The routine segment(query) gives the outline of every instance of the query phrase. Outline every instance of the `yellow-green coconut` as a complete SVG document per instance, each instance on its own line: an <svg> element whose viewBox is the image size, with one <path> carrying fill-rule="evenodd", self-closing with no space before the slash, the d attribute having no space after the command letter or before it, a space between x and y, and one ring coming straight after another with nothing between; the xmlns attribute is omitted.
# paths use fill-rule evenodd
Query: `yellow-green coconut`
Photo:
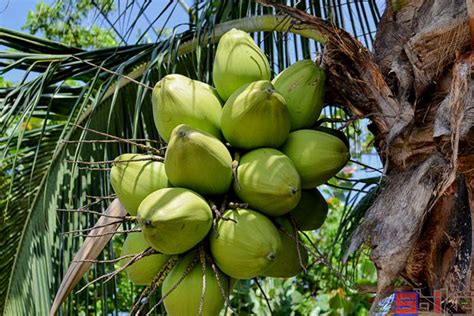
<svg viewBox="0 0 474 316"><path fill-rule="evenodd" d="M152 255L146 256L133 263L125 269L126 274L129 280L138 285L150 285L154 278L165 264L169 261L170 256L161 254L154 254ZM120 256L134 255L139 254L151 246L146 241L142 232L133 232L128 234L124 242ZM133 259L133 257L128 257L120 260L120 265L123 266Z"/></svg>
<svg viewBox="0 0 474 316"><path fill-rule="evenodd" d="M178 74L171 74L166 76L155 85L152 95L153 113L155 124L161 137L168 143L172 131L177 125L186 124L200 129L213 135L218 138L221 138L220 125L220 119L222 108L221 102L214 89L210 86L206 84L186 77Z"/></svg>
<svg viewBox="0 0 474 316"><path fill-rule="evenodd" d="M327 217L328 211L328 205L326 201L320 192L316 189L309 189L307 190L302 190L300 202L299 201L298 205L288 214L291 215L297 226L299 230L304 231L308 231L317 229L321 227Z"/></svg>
<svg viewBox="0 0 474 316"><path fill-rule="evenodd" d="M301 193L301 184L298 172L290 159L278 150L271 148L260 148L251 151L242 156L237 171L237 179L239 180L234 182L234 191L241 200L247 203L253 208L267 215L274 216L278 216L289 212L298 204Z"/></svg>
<svg viewBox="0 0 474 316"><path fill-rule="evenodd" d="M211 231L210 246L212 255L218 267L226 274L237 279L249 279L261 274L266 270L274 263L281 248L281 241L277 230L273 223L265 216L255 211L247 209L226 210L223 216L229 220L220 220L215 231Z"/></svg>
<svg viewBox="0 0 474 316"><path fill-rule="evenodd" d="M192 316L199 315L199 308L202 296L203 282L203 268L197 252L194 251L180 258L177 264L163 282L162 291L162 297L170 293L164 300L164 305L167 313L171 316ZM202 315L211 316L218 316L224 305L223 290L225 295L229 286L229 278L224 274L219 272L219 281L211 267L210 262L206 262L205 271L205 291L202 308ZM197 259L197 261L193 268L189 269L191 263ZM177 283L183 276L185 272L189 272L179 284ZM176 284L178 284L176 288L172 290Z"/></svg>
<svg viewBox="0 0 474 316"><path fill-rule="evenodd" d="M303 271L303 267L306 268L308 261L308 255L307 251L301 243L298 248L297 245L296 238L299 238L295 233L293 226L289 220L281 217L275 219L280 228L279 231L282 246L279 254L276 259L274 264L270 268L263 272L263 276L271 277L286 278L292 277Z"/></svg>
<svg viewBox="0 0 474 316"><path fill-rule="evenodd" d="M232 29L222 36L218 44L215 56L213 68L213 82L220 96L224 101L228 99L234 91L246 84L260 80L270 80L270 68L268 60L262 51L255 43L248 33L237 29Z"/></svg>
<svg viewBox="0 0 474 316"><path fill-rule="evenodd" d="M114 191L122 204L131 215L136 215L138 207L144 198L154 191L168 186L168 179L166 175L164 163L155 160L159 157L147 155L135 154L122 154L116 158L111 170L110 178L110 182Z"/></svg>
<svg viewBox="0 0 474 316"><path fill-rule="evenodd" d="M186 125L182 124L176 127L172 133L165 157L165 169L170 182L175 186L189 188L201 194L223 194L228 191L232 183L233 174L232 169L232 157L224 144L212 135Z"/></svg>
<svg viewBox="0 0 474 316"><path fill-rule="evenodd" d="M225 104L222 112L221 123L222 131L225 138L232 146L244 149L252 149L260 147L271 147L276 148L283 144L287 137L290 129L290 118L287 106L285 100L280 94L276 92L272 84L268 81L261 81L254 82L237 90L229 99Z"/></svg>
<svg viewBox="0 0 474 316"><path fill-rule="evenodd" d="M315 63L310 60L303 60L295 63L281 72L272 82L276 89L285 99L289 110L291 125L291 130L296 130L311 127L315 124L321 112L323 104L325 75L324 71Z"/></svg>
<svg viewBox="0 0 474 316"><path fill-rule="evenodd" d="M212 212L206 201L198 194L190 190L182 188L166 188L154 192L145 198L139 207L138 214L138 219L147 242L155 249L164 254L180 254L190 249L199 243L208 233L212 225Z"/></svg>
<svg viewBox="0 0 474 316"><path fill-rule="evenodd" d="M342 140L335 136L325 132L314 130L299 130L290 133L289 137L280 150L292 160L301 178L302 188L306 189L313 188L324 183L335 175L342 169L349 159L350 155L347 147Z"/></svg>

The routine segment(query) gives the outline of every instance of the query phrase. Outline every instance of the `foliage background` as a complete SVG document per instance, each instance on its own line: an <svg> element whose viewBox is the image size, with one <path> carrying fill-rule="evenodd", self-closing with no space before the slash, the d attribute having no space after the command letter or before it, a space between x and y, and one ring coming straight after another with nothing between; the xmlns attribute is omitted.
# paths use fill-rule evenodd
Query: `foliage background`
<svg viewBox="0 0 474 316"><path fill-rule="evenodd" d="M40 38L4 30L0 34L0 44L6 46L0 57L0 96L1 100L0 133L1 167L0 172L0 204L2 211L1 232L6 238L0 242L1 296L6 298L0 304L0 309L6 314L24 314L47 310L68 264L81 243L81 237L67 232L91 227L97 218L91 214L62 212L57 209L76 209L92 202L88 209L102 212L111 200L94 198L111 194L106 170L90 170L90 168L108 168L107 163L87 167L74 161L109 161L120 153L138 150L126 143L77 143L78 140L99 140L105 137L77 128L77 124L124 138L140 138L159 139L152 122L149 88L167 73L180 72L209 83L214 45L198 47L196 51L182 55L177 54L178 46L190 39L210 33L219 22L273 12L250 1L198 1L185 7L179 2L161 5L160 12L151 13L151 2L84 1L65 0L39 4L27 15L24 30ZM365 192L377 185L379 174L352 162L323 191L330 205L329 217L323 227L310 236L329 264L315 263L308 273L288 280L271 279L262 281L263 288L270 297L273 312L278 315L364 315L370 304L370 295L359 293L357 285L375 285L375 270L365 253L360 253L345 264L341 264L343 243L366 208L360 202ZM383 6L374 2L299 1L298 7L328 19L350 31L369 47ZM63 314L101 314L129 310L139 290L120 275L107 284L96 284L79 294L72 295L64 305ZM296 60L315 57L321 48L318 43L292 35L260 33L253 34L268 55L276 73ZM336 106L329 103L325 110L325 116L340 119L345 122L326 122L326 126L341 127L350 138L352 157L378 168L378 162L371 159L373 152L365 122L347 122L348 116ZM239 283L232 300L233 306L241 313L268 314L267 304L253 281ZM119 254L124 235L119 233L99 259L111 259ZM78 287L97 276L113 270L114 264L97 263ZM123 86L124 76L144 68L144 76L136 78L140 82Z"/></svg>

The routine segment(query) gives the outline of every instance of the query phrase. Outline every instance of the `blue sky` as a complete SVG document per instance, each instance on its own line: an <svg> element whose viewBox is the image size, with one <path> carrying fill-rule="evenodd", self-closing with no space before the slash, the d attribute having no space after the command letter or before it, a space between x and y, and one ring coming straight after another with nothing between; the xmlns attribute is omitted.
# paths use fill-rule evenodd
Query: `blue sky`
<svg viewBox="0 0 474 316"><path fill-rule="evenodd" d="M12 29L16 30L20 30L22 25L26 22L27 11L35 9L36 0L0 0L0 27Z"/></svg>
<svg viewBox="0 0 474 316"><path fill-rule="evenodd" d="M116 12L111 13L108 17L110 21L115 22L119 15L119 12L123 12L126 8L127 18L118 20L120 21L115 23L116 32L124 36L129 44L134 44L142 33L149 25L161 12L169 2L162 0L158 0L151 2L146 8L145 14L141 15L134 25L131 32L127 32L134 21L134 17L138 15L141 4L147 2L137 1L133 2L121 1L115 1L116 7ZM36 5L40 0L0 0L0 27L14 30L22 32L27 32L21 28L26 23L27 15L30 10L35 10ZM175 5L173 12L167 24L168 28L187 22L189 18L182 6L173 4L167 9L171 11ZM88 26L95 24L105 29L112 29L106 21L95 9L86 20L83 21L83 25ZM7 81L17 82L23 78L23 71L12 71L2 75ZM159 18L154 24L156 27L164 25L169 13ZM151 41L155 41L157 37L155 30L149 30L148 33ZM52 4L55 0L43 0L45 3ZM181 26L178 30L185 30L188 26ZM134 6L125 8L128 3L133 3ZM120 41L120 36L117 36L119 44L125 44ZM6 48L0 44L0 51ZM41 37L41 33L35 35Z"/></svg>
<svg viewBox="0 0 474 316"><path fill-rule="evenodd" d="M29 10L34 10L36 5L41 0L0 0L0 27L21 31L21 27L25 24L27 15ZM130 34L130 41L136 40L140 30L144 30L149 24L149 21L154 19L168 3L168 1L160 0L151 2L146 8L146 13L137 22L134 28L135 34ZM172 26L188 21L188 17L183 8L178 4L167 25ZM101 18L97 19L95 15L91 15L85 25L95 23L104 28L109 28L109 25ZM132 22L131 19L122 19L129 23L117 23L116 27L119 33L124 34ZM131 10L127 10L131 16L135 16L138 11L140 1L134 4ZM117 11L121 12L129 1L116 1L121 7L117 5ZM154 25L162 25L167 16L165 15L160 19ZM114 20L118 16L117 12L110 15L110 20ZM55 0L42 0L47 3L53 3Z"/></svg>

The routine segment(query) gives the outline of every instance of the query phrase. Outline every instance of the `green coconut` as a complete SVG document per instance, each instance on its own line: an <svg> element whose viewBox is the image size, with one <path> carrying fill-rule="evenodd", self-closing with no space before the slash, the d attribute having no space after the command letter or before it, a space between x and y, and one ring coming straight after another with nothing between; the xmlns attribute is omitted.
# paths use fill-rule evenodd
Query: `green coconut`
<svg viewBox="0 0 474 316"><path fill-rule="evenodd" d="M198 253L193 251L180 259L177 264L168 275L163 282L162 291L162 297L168 293L170 294L162 301L169 316L194 316L199 314L199 308L202 296L203 276L202 265L198 257ZM219 272L219 281L217 278L209 262L206 262L205 277L205 291L202 308L202 315L211 316L218 315L224 306L225 301L223 297L222 291L226 292L229 286L229 278L224 274ZM174 290L172 289L179 281L188 270L189 272ZM196 258L197 261L193 268L189 271L190 265Z"/></svg>
<svg viewBox="0 0 474 316"><path fill-rule="evenodd" d="M289 214L291 215L293 219L296 223L299 230L304 231L308 231L317 229L321 227L327 217L328 211L328 205L326 201L320 192L316 189L309 189L307 190L302 190L300 202L298 204Z"/></svg>
<svg viewBox="0 0 474 316"><path fill-rule="evenodd" d="M272 82L276 89L285 99L289 110L291 126L291 130L296 130L313 126L316 122L321 112L323 104L325 75L324 71L315 63L310 60L302 60L292 65L281 72Z"/></svg>
<svg viewBox="0 0 474 316"><path fill-rule="evenodd" d="M274 264L270 268L263 272L263 276L271 277L286 278L293 277L303 270L303 266L306 267L308 262L308 255L307 251L301 243L297 248L297 243L295 238L300 238L295 235L295 231L290 221L284 218L280 217L275 219L280 227L279 233L282 245L281 248L280 253L277 257ZM287 235L290 234L293 238Z"/></svg>
<svg viewBox="0 0 474 316"><path fill-rule="evenodd" d="M345 145L346 145L349 149L350 145L349 141L347 137L342 131L338 130L323 126L318 126L313 128L315 130L316 130L330 134L337 137L342 141L343 141Z"/></svg>
<svg viewBox="0 0 474 316"><path fill-rule="evenodd" d="M210 243L211 252L218 267L226 274L237 279L249 279L259 275L269 268L275 261L281 247L281 242L278 231L272 222L265 216L255 211L247 209L238 209L234 210L227 210L223 216L228 220L220 220L215 231L213 230L211 234Z"/></svg>
<svg viewBox="0 0 474 316"><path fill-rule="evenodd" d="M248 33L237 29L232 29L222 36L218 44L215 56L213 68L213 82L220 96L224 101L228 99L234 91L246 84L260 80L270 80L270 67L267 58Z"/></svg>
<svg viewBox="0 0 474 316"><path fill-rule="evenodd" d="M342 140L335 136L325 132L313 130L300 130L290 133L288 139L280 150L292 160L301 178L302 189L313 188L324 183L335 175L342 169L349 159L350 155L347 147Z"/></svg>
<svg viewBox="0 0 474 316"><path fill-rule="evenodd" d="M157 157L147 155L135 154L122 154L116 158L111 170L110 177L110 182L114 191L122 204L131 215L136 215L138 207L144 198L154 191L168 186L168 179L165 171L165 167L163 163L152 159L156 159Z"/></svg>
<svg viewBox="0 0 474 316"><path fill-rule="evenodd" d="M250 205L254 209L271 216L278 216L286 213L292 210L298 204L301 193L301 184L299 174L291 160L281 152L272 148L260 148L251 151L241 157L237 172L237 179L239 180L234 182L234 190L239 198Z"/></svg>
<svg viewBox="0 0 474 316"><path fill-rule="evenodd" d="M177 126L172 133L165 157L165 169L170 182L175 186L189 188L201 194L223 194L228 191L232 183L233 174L232 167L232 157L224 144L212 135L183 124Z"/></svg>
<svg viewBox="0 0 474 316"><path fill-rule="evenodd" d="M125 269L126 274L129 280L138 285L150 285L154 278L165 264L169 261L170 256L161 254L154 254L142 258L135 262ZM132 255L138 254L150 247L146 241L142 232L133 232L128 234L122 247L121 256ZM120 260L120 265L123 266L129 262L134 257L128 257Z"/></svg>
<svg viewBox="0 0 474 316"><path fill-rule="evenodd" d="M154 121L159 133L164 140L168 142L172 131L178 124L186 124L209 133L218 138L221 138L220 125L220 119L222 108L221 102L214 89L210 86L206 84L186 77L178 74L171 74L166 76L154 86L152 95L153 113Z"/></svg>
<svg viewBox="0 0 474 316"><path fill-rule="evenodd" d="M287 137L290 129L290 117L285 100L280 94L276 92L272 84L268 81L263 80L254 82L237 90L229 99L225 104L222 112L221 123L222 131L225 138L230 144L236 147L246 149L251 149L261 147L278 147L283 144Z"/></svg>
<svg viewBox="0 0 474 316"><path fill-rule="evenodd" d="M180 254L190 249L200 242L208 233L212 225L212 212L206 201L198 194L190 190L182 188L166 188L154 192L145 198L139 207L138 214L138 219L147 242L155 249L164 254Z"/></svg>

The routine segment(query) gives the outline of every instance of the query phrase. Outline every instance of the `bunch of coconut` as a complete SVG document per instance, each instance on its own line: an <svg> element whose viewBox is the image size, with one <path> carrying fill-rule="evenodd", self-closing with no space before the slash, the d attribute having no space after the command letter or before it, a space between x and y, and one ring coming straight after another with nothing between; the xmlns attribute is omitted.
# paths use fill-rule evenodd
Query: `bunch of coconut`
<svg viewBox="0 0 474 316"><path fill-rule="evenodd" d="M308 254L298 236L298 231L311 231L319 228L325 220L328 207L317 187L331 178L347 163L349 156L347 141L335 131L315 126L322 109L325 74L319 66L310 60L299 61L284 70L272 80L269 62L264 54L247 33L233 28L220 39L214 60L213 73L214 87L178 74L167 75L154 86L152 99L154 120L160 135L167 144L164 158L138 154L124 154L117 157L111 172L111 183L116 194L129 213L137 218L142 232L128 234L121 255L135 254L151 247L156 253L131 264L126 270L129 279L136 284L149 285L173 255L179 255L177 262L163 281L162 288L165 308L170 315L197 315L199 307L203 315L217 315L223 307L225 299L236 279L250 279L258 276L288 278L304 270L308 260Z"/></svg>

